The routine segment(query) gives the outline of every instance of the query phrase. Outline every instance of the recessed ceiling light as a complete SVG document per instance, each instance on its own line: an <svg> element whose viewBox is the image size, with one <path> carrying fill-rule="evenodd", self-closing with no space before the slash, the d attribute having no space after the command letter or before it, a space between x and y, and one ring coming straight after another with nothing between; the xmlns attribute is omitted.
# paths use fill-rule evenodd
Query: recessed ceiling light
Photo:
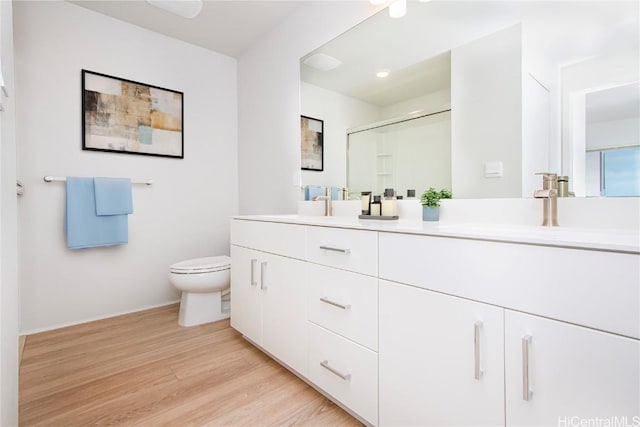
<svg viewBox="0 0 640 427"><path fill-rule="evenodd" d="M382 70L380 70L376 73L376 77L381 78L385 78L389 76L390 75L390 71L386 69Z"/></svg>
<svg viewBox="0 0 640 427"><path fill-rule="evenodd" d="M317 53L305 59L303 62L307 65L321 71L328 71L336 68L342 64L341 61L329 55L322 53Z"/></svg>
<svg viewBox="0 0 640 427"><path fill-rule="evenodd" d="M407 0L395 0L394 2L389 5L389 16L393 18L398 18L402 17L406 14L407 8Z"/></svg>
<svg viewBox="0 0 640 427"><path fill-rule="evenodd" d="M203 0L146 0L149 4L185 18L193 18L199 14L203 6Z"/></svg>

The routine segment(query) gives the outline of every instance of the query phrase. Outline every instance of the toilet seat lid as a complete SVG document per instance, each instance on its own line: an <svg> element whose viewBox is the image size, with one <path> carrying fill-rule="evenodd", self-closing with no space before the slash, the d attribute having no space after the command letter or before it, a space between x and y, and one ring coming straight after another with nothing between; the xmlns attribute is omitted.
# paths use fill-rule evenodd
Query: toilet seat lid
<svg viewBox="0 0 640 427"><path fill-rule="evenodd" d="M187 260L170 265L170 272L189 273L189 272L196 273L201 273L227 269L230 267L231 259L227 256L216 256L212 257L206 257Z"/></svg>

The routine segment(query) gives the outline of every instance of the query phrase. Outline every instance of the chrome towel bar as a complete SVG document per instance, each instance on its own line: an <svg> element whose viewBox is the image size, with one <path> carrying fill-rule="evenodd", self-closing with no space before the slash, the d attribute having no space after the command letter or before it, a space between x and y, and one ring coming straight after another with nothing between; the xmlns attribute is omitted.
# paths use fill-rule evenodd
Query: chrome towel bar
<svg viewBox="0 0 640 427"><path fill-rule="evenodd" d="M66 181L66 177L45 176L44 175L43 180L46 182L64 182ZM143 184L148 186L152 186L153 182L150 178L149 180L139 181L131 181L132 184Z"/></svg>

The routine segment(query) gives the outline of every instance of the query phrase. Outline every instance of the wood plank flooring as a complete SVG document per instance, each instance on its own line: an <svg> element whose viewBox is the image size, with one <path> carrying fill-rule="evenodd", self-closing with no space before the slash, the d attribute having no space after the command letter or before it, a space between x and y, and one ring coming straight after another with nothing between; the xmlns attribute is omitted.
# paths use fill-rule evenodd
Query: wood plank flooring
<svg viewBox="0 0 640 427"><path fill-rule="evenodd" d="M19 417L21 426L78 426L101 425L180 426L268 426L293 425L326 426L361 426L359 422L245 340L224 321L184 329L177 325L178 305L159 308L27 336L20 371Z"/></svg>

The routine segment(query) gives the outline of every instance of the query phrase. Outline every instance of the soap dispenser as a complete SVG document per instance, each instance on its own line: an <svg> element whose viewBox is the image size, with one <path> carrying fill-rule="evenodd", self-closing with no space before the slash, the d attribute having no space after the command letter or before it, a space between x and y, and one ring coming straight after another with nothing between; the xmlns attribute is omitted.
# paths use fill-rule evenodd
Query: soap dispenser
<svg viewBox="0 0 640 427"><path fill-rule="evenodd" d="M361 194L361 209L362 215L370 215L372 199L372 195L371 191L363 191Z"/></svg>
<svg viewBox="0 0 640 427"><path fill-rule="evenodd" d="M381 216L382 209L381 198L379 195L375 195L372 202L371 201L371 206L370 215L373 216Z"/></svg>
<svg viewBox="0 0 640 427"><path fill-rule="evenodd" d="M382 201L382 211L381 215L387 217L397 217L397 200L395 196L395 193L393 189L385 189L384 195L384 199Z"/></svg>

